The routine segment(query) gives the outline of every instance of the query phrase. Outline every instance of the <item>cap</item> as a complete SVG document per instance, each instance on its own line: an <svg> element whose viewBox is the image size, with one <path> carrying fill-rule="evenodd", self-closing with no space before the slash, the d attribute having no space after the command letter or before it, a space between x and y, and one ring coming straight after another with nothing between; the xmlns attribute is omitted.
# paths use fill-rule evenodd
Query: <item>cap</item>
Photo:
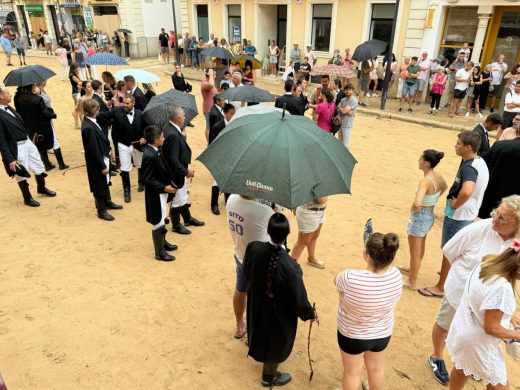
<svg viewBox="0 0 520 390"><path fill-rule="evenodd" d="M437 61L441 61L440 62L444 61L444 56L442 55L440 55L437 57Z"/></svg>

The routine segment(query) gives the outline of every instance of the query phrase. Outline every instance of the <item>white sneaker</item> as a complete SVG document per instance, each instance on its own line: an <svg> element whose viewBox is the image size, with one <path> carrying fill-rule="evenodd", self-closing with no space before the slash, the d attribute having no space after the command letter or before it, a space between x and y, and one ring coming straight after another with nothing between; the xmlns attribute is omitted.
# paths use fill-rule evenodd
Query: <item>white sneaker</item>
<svg viewBox="0 0 520 390"><path fill-rule="evenodd" d="M371 98L371 97L370 93L366 93L366 97Z"/></svg>
<svg viewBox="0 0 520 390"><path fill-rule="evenodd" d="M477 114L477 117L483 117L483 116L479 111Z"/></svg>
<svg viewBox="0 0 520 390"><path fill-rule="evenodd" d="M373 92L372 97L378 97L378 94L374 93Z"/></svg>
<svg viewBox="0 0 520 390"><path fill-rule="evenodd" d="M469 117L470 113L469 110L467 113L466 111L465 117Z"/></svg>

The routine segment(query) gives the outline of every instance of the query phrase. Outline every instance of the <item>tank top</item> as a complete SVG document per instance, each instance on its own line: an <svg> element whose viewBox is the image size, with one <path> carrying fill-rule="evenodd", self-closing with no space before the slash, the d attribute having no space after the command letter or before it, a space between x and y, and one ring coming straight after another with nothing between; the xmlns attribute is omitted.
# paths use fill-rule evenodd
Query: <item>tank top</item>
<svg viewBox="0 0 520 390"><path fill-rule="evenodd" d="M426 194L425 194L422 203L421 201L421 206L427 207L431 207L435 205L437 202L441 194L441 191L436 191L436 187L434 181L429 177L427 177L432 183L435 193L430 195Z"/></svg>
<svg viewBox="0 0 520 390"><path fill-rule="evenodd" d="M72 89L72 93L79 93L78 87L77 83L73 80L73 76L71 75L69 75L69 80L71 84Z"/></svg>
<svg viewBox="0 0 520 390"><path fill-rule="evenodd" d="M276 47L273 49L270 45L269 48L270 56L275 56L277 55L278 47Z"/></svg>

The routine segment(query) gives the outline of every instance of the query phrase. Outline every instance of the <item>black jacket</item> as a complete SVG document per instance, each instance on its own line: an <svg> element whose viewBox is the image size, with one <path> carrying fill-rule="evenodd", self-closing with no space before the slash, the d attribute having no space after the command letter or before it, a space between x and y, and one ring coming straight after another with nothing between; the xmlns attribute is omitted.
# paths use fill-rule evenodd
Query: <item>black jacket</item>
<svg viewBox="0 0 520 390"><path fill-rule="evenodd" d="M284 103L286 106L286 110L292 115L304 115L304 107L300 98L289 94L286 94L275 99L275 107L283 109Z"/></svg>
<svg viewBox="0 0 520 390"><path fill-rule="evenodd" d="M9 164L18 159L18 153L17 141L27 140L29 133L22 118L20 116L12 107L9 107L10 111L15 115L14 117L3 109L0 109L0 151L6 172L10 177L14 176L14 172L9 169Z"/></svg>
<svg viewBox="0 0 520 390"><path fill-rule="evenodd" d="M146 219L150 224L155 225L160 222L162 215L161 203L159 195L164 193L164 187L171 185L171 180L169 172L161 150L156 151L153 147L146 145L143 148L143 156L141 168L142 176L142 180L145 186L145 197Z"/></svg>
<svg viewBox="0 0 520 390"><path fill-rule="evenodd" d="M24 121L29 132L29 136L34 142L38 149L43 151L53 148L54 140L53 128L52 127L51 120L57 117L53 110L45 105L43 98L34 94L27 99L24 97L16 99L15 104L16 110Z"/></svg>
<svg viewBox="0 0 520 390"><path fill-rule="evenodd" d="M292 350L296 334L298 317L304 321L314 318L314 311L308 299L304 284L302 271L298 263L287 254L285 250L281 249L274 275L272 290L275 296L271 298L267 296L267 277L271 255L275 247L267 242L254 241L247 246L242 268L247 281L247 326L249 346L248 355L260 362L284 362L288 357Z"/></svg>
<svg viewBox="0 0 520 390"><path fill-rule="evenodd" d="M130 123L125 110L123 107L116 107L109 111L104 113L100 113L96 119L101 120L112 120L112 135L118 142L130 147L133 141L137 141L143 138L145 123L142 117L142 112L134 107L133 123ZM133 147L138 146L136 142Z"/></svg>
<svg viewBox="0 0 520 390"><path fill-rule="evenodd" d="M103 131L108 138L109 131L109 128L112 123L112 119L106 119L103 117L99 117L95 119L97 120L99 125L103 130ZM94 92L93 99L97 101L100 107L100 109L99 113L103 113L111 111L110 110L106 104L103 98L95 93ZM115 139L113 143L116 143Z"/></svg>
<svg viewBox="0 0 520 390"><path fill-rule="evenodd" d="M135 99L135 105L134 107L139 110L142 111L146 108L147 102L146 98L144 94L141 89L137 87L134 91L133 95Z"/></svg>
<svg viewBox="0 0 520 390"><path fill-rule="evenodd" d="M221 109L217 106L213 104L209 113L209 129L210 129L219 121L225 118L224 117L224 116Z"/></svg>
<svg viewBox="0 0 520 390"><path fill-rule="evenodd" d="M102 174L102 172L107 166L104 161L104 157L109 157L110 151L110 145L109 140L105 135L102 129L89 119L85 117L83 123L81 132L90 191L98 198L107 198L108 192L107 175Z"/></svg>
<svg viewBox="0 0 520 390"><path fill-rule="evenodd" d="M480 157L490 150L489 138L484 128L481 124L478 124L472 131L478 134L480 134L479 135L481 139L481 143L478 151L477 152L477 153Z"/></svg>
<svg viewBox="0 0 520 390"><path fill-rule="evenodd" d="M185 81L184 77L181 72L181 76L178 76L176 72L172 76L172 81L174 88L175 89L184 92L191 92L192 90L191 85Z"/></svg>
<svg viewBox="0 0 520 390"><path fill-rule="evenodd" d="M209 144L211 144L217 137L220 133L226 126L225 119L223 119L217 122L217 123L210 128L209 137Z"/></svg>
<svg viewBox="0 0 520 390"><path fill-rule="evenodd" d="M165 139L162 149L165 161L166 161L171 178L175 185L179 188L183 187L185 183L185 179L188 172L188 166L191 162L191 150L183 136L175 126L169 122L162 128Z"/></svg>

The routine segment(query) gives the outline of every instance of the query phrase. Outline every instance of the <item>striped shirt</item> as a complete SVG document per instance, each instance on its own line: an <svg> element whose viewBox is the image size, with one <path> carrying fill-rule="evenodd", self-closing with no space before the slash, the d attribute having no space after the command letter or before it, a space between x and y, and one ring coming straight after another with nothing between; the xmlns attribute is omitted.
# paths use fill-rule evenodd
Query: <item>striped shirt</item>
<svg viewBox="0 0 520 390"><path fill-rule="evenodd" d="M389 337L392 333L394 317L394 309L402 293L402 277L397 268L392 267L382 274L376 274L366 270L345 270L337 276L335 282L337 290L340 294L340 301L338 311L338 330L343 336L354 339L369 340Z"/></svg>

